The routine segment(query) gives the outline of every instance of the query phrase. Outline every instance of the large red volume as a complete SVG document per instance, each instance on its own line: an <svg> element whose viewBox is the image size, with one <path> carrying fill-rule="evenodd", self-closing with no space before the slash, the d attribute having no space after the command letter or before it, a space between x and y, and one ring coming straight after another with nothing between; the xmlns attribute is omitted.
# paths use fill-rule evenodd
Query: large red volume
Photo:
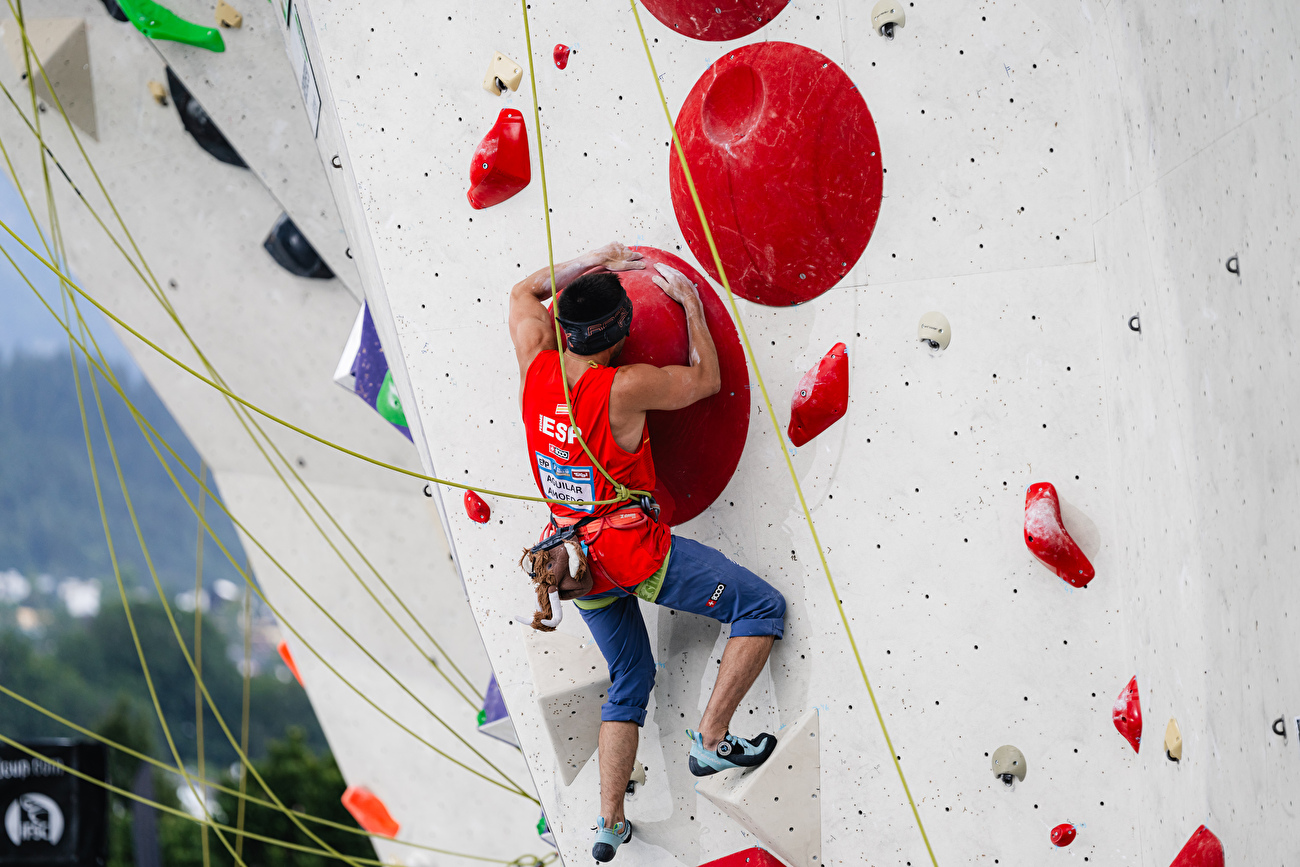
<svg viewBox="0 0 1300 867"><path fill-rule="evenodd" d="M792 400L790 420L787 433L794 447L801 446L815 437L843 417L847 408L849 377L846 345L842 342L834 345L817 366L806 372L799 382Z"/></svg>
<svg viewBox="0 0 1300 867"><path fill-rule="evenodd" d="M401 826L394 820L384 804L378 797L364 787L348 786L341 798L343 804L361 828L371 833L392 837L396 836Z"/></svg>
<svg viewBox="0 0 1300 867"><path fill-rule="evenodd" d="M1138 687L1135 675L1118 696L1113 706L1112 715L1115 727L1125 738L1136 752L1140 751L1142 720Z"/></svg>
<svg viewBox="0 0 1300 867"><path fill-rule="evenodd" d="M287 667L301 686L304 686L302 679L299 672L286 641L282 640L277 647L277 651Z"/></svg>
<svg viewBox="0 0 1300 867"><path fill-rule="evenodd" d="M491 515L490 507L477 493L471 490L466 490L463 500L466 511L471 520L481 524L487 523L490 519Z"/></svg>
<svg viewBox="0 0 1300 867"><path fill-rule="evenodd" d="M750 406L749 379L746 359L736 331L725 306L707 281L686 262L670 253L651 247L633 247L645 260L646 268L618 274L635 307L629 336L617 364L645 363L660 366L689 364L686 321L683 309L652 282L659 262L676 269L696 284L719 360L722 380L720 392L681 410L648 413L649 434L658 483L654 494L661 507L661 518L676 526L698 516L720 495L734 473L744 448L748 430Z"/></svg>
<svg viewBox="0 0 1300 867"><path fill-rule="evenodd" d="M1070 845L1076 837L1077 831L1074 825L1068 823L1064 823L1053 828L1050 834L1051 843L1059 847L1064 847Z"/></svg>
<svg viewBox="0 0 1300 867"><path fill-rule="evenodd" d="M1061 517L1058 494L1052 484L1044 482L1031 485L1026 493L1024 536L1030 551L1061 578L1074 587L1084 587L1094 578L1095 572L1093 566L1066 530Z"/></svg>
<svg viewBox="0 0 1300 867"><path fill-rule="evenodd" d="M470 176L471 187L467 195L471 206L476 209L491 207L512 197L529 184L531 175L527 134L522 113L514 108L502 109L494 126L476 148L471 165Z"/></svg>
<svg viewBox="0 0 1300 867"><path fill-rule="evenodd" d="M716 860L708 862L700 867L783 867L782 863L767 851L756 847L728 855Z"/></svg>
<svg viewBox="0 0 1300 867"><path fill-rule="evenodd" d="M705 41L722 41L740 38L761 28L784 9L789 0L643 0L644 7L661 22L684 36Z"/></svg>
<svg viewBox="0 0 1300 867"><path fill-rule="evenodd" d="M783 42L765 42L738 47L714 63L695 84L677 117L676 126L696 188L733 291L749 300L781 307L808 301L834 286L849 272L867 246L880 210L883 177L878 136L868 108L856 86L833 61L810 48ZM719 276L676 153L669 158L671 194L676 217L691 250L716 280Z"/></svg>
<svg viewBox="0 0 1300 867"><path fill-rule="evenodd" d="M1224 867L1224 853L1221 841L1202 824L1193 834L1175 858L1169 867Z"/></svg>

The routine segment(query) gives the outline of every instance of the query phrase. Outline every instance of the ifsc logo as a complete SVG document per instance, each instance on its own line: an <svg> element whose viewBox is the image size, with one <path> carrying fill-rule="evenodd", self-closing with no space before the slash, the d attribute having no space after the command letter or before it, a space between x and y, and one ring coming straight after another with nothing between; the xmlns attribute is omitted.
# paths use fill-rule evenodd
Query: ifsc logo
<svg viewBox="0 0 1300 867"><path fill-rule="evenodd" d="M15 847L29 842L42 841L56 846L64 834L65 822L63 813L57 802L46 795L38 793L25 793L14 799L6 810L4 818L5 831Z"/></svg>

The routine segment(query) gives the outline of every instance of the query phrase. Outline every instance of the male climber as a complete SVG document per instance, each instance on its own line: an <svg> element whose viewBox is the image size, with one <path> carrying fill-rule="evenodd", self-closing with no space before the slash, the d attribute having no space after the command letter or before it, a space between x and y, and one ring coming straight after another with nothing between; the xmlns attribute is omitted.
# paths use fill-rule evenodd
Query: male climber
<svg viewBox="0 0 1300 867"><path fill-rule="evenodd" d="M748 740L728 733L732 714L761 671L784 627L785 600L772 586L718 552L689 538L674 536L650 503L624 502L599 506L550 504L552 528L579 526L593 583L575 601L607 662L612 683L602 709L599 742L601 805L592 856L608 862L633 833L622 804L655 675L655 662L638 603L642 600L732 624L715 685L697 731L690 731L689 769L696 777L763 764L776 746L776 737L765 732ZM614 499L616 489L584 451L577 434L612 478L632 490L654 491L655 479L646 412L678 410L716 393L721 388L719 363L696 287L679 272L661 265L653 282L686 311L690 366L615 365L630 329L634 310L616 272L645 269L641 255L615 243L555 266L559 321L567 340L562 364L572 404L566 405L554 324L543 302L551 297L550 269L543 268L512 287L508 324L521 371L521 401L530 465L544 497L573 502Z"/></svg>

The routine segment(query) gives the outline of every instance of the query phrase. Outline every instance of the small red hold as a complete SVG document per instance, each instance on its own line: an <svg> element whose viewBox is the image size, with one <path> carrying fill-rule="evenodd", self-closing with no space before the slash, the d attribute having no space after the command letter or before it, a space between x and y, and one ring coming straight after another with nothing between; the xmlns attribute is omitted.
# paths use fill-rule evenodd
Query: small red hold
<svg viewBox="0 0 1300 867"><path fill-rule="evenodd" d="M1135 675L1118 696L1113 706L1112 714L1115 727L1125 738L1136 752L1140 751L1142 720L1138 687Z"/></svg>
<svg viewBox="0 0 1300 867"><path fill-rule="evenodd" d="M1222 842L1202 824L1194 833L1175 858L1169 867L1224 867L1225 860Z"/></svg>
<svg viewBox="0 0 1300 867"><path fill-rule="evenodd" d="M301 686L304 686L303 682L290 650L286 641L282 641L277 645L277 650L280 656L287 667Z"/></svg>
<svg viewBox="0 0 1300 867"><path fill-rule="evenodd" d="M553 50L553 57L556 67L563 71L567 66L571 51L569 47L563 44L557 44Z"/></svg>
<svg viewBox="0 0 1300 867"><path fill-rule="evenodd" d="M393 818L382 801L366 788L357 786L348 786L341 798L343 804L361 828L371 833L394 838L400 829L400 825Z"/></svg>
<svg viewBox="0 0 1300 867"><path fill-rule="evenodd" d="M501 111L494 126L475 149L470 172L471 187L467 195L472 208L483 209L498 204L514 196L529 184L531 177L530 161L526 129L522 113L516 109L508 108Z"/></svg>
<svg viewBox="0 0 1300 867"><path fill-rule="evenodd" d="M1051 842L1058 847L1064 847L1070 845L1074 840L1077 834L1075 826L1069 823L1063 823L1052 829L1050 836Z"/></svg>
<svg viewBox="0 0 1300 867"><path fill-rule="evenodd" d="M1061 578L1076 588L1084 587L1095 577L1095 571L1088 559L1066 530L1062 521L1057 491L1051 483L1043 482L1031 485L1026 493L1024 536L1026 543L1031 552Z"/></svg>
<svg viewBox="0 0 1300 867"><path fill-rule="evenodd" d="M818 365L804 374L792 399L790 421L787 433L793 445L797 447L806 443L838 421L846 413L849 378L846 345L841 342L834 345Z"/></svg>
<svg viewBox="0 0 1300 867"><path fill-rule="evenodd" d="M488 523L491 517L490 507L474 490L466 490L464 497L464 503L467 514L471 520L481 524Z"/></svg>

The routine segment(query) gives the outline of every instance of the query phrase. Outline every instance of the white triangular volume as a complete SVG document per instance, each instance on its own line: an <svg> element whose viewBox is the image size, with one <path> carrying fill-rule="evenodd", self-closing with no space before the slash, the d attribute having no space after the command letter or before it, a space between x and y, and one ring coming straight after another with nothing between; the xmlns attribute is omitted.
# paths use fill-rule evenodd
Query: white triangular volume
<svg viewBox="0 0 1300 867"><path fill-rule="evenodd" d="M821 867L820 758L819 714L813 710L778 734L778 745L767 761L757 768L745 771L726 771L699 781L695 789L731 818L751 832L774 854L791 867Z"/></svg>
<svg viewBox="0 0 1300 867"><path fill-rule="evenodd" d="M544 725L552 743L560 773L565 785L571 784L598 746L601 708L611 684L606 663L597 646L578 637L558 632L547 633L528 629L525 642Z"/></svg>
<svg viewBox="0 0 1300 867"><path fill-rule="evenodd" d="M360 346L366 309L364 302L358 312L335 371L333 379L339 385L350 392L355 392L355 375L353 369Z"/></svg>
<svg viewBox="0 0 1300 867"><path fill-rule="evenodd" d="M58 18L54 19L27 19L26 31L35 57L31 65L37 96L48 104L53 111L58 109L45 81L47 77L69 119L92 138L98 140L90 61L85 21L79 18ZM20 75L27 73L21 31L16 20L3 22L3 41L11 62ZM44 77L35 60L44 70Z"/></svg>

